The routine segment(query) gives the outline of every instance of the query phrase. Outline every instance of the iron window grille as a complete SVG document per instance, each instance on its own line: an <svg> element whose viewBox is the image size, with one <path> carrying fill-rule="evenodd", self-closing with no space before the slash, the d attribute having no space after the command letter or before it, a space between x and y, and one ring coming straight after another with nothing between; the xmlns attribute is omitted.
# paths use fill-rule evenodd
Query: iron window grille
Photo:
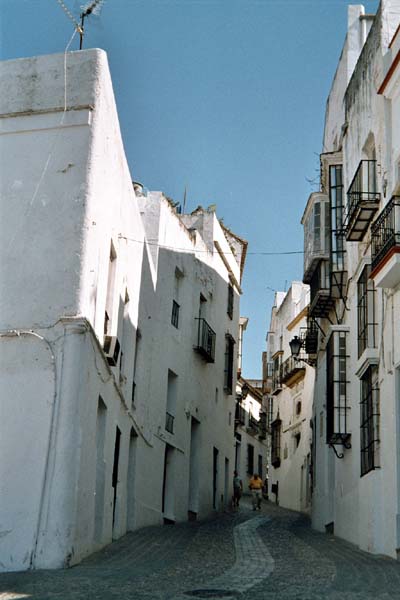
<svg viewBox="0 0 400 600"><path fill-rule="evenodd" d="M268 398L267 411L267 426L268 430L270 430L272 422L273 422L273 400L274 400L273 396L269 396Z"/></svg>
<svg viewBox="0 0 400 600"><path fill-rule="evenodd" d="M378 217L372 226L371 230L372 252L372 269L375 269L393 247L400 246L400 196L393 196Z"/></svg>
<svg viewBox="0 0 400 600"><path fill-rule="evenodd" d="M215 361L215 343L216 335L215 333L204 318L197 318L198 324L198 335L197 346L195 346L195 350L200 354L201 354L206 361L212 363Z"/></svg>
<svg viewBox="0 0 400 600"><path fill-rule="evenodd" d="M343 176L342 164L329 166L329 189L331 229L330 269L331 279L331 289L332 295L336 298L342 298L344 294L345 286L347 282L347 277L345 260L346 252L345 245L344 217L345 210Z"/></svg>
<svg viewBox="0 0 400 600"><path fill-rule="evenodd" d="M176 328L178 328L179 322L179 312L180 306L174 299L172 305L171 324Z"/></svg>
<svg viewBox="0 0 400 600"><path fill-rule="evenodd" d="M346 445L350 436L347 429L348 411L349 409L347 395L348 384L347 377L347 363L348 359L347 350L347 331L333 331L327 345L326 357L327 362L326 409L326 420L327 444L332 445L340 444Z"/></svg>
<svg viewBox="0 0 400 600"><path fill-rule="evenodd" d="M174 416L171 414L167 412L166 411L166 416L165 427L166 431L167 431L172 434L174 433Z"/></svg>
<svg viewBox="0 0 400 600"><path fill-rule="evenodd" d="M281 461L281 426L282 422L280 419L276 419L271 425L271 463L275 468L279 468Z"/></svg>
<svg viewBox="0 0 400 600"><path fill-rule="evenodd" d="M250 474L254 474L254 448L251 444L247 444L247 473Z"/></svg>
<svg viewBox="0 0 400 600"><path fill-rule="evenodd" d="M234 349L235 341L230 334L226 334L225 357L224 383L224 389L228 394L232 394L233 384L233 375L234 353Z"/></svg>
<svg viewBox="0 0 400 600"><path fill-rule="evenodd" d="M358 333L358 357L360 357L366 348L376 348L376 337L377 325L375 321L375 289L373 280L369 278L371 271L371 265L366 265L363 270L357 283L357 311Z"/></svg>
<svg viewBox="0 0 400 600"><path fill-rule="evenodd" d="M380 405L378 375L378 367L374 365L368 368L361 380L360 424L360 440L361 462L361 477L371 471L379 467L379 454L380 412Z"/></svg>
<svg viewBox="0 0 400 600"><path fill-rule="evenodd" d="M260 439L266 439L267 429L267 413L263 412L264 413L260 413L260 416L258 424L259 426L259 435Z"/></svg>
<svg viewBox="0 0 400 600"><path fill-rule="evenodd" d="M231 320L233 319L234 298L234 289L233 287L230 283L228 286L227 312L228 315Z"/></svg>

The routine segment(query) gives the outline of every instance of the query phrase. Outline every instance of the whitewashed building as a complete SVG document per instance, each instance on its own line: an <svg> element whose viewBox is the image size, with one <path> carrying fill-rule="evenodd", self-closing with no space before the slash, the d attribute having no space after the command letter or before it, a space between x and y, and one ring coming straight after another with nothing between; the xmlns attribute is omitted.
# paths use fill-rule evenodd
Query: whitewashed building
<svg viewBox="0 0 400 600"><path fill-rule="evenodd" d="M366 15L362 5L348 6L348 31L327 103L321 163L321 191L310 196L303 219L305 231L305 260L304 281L310 284L311 294L309 316L318 326L319 334L313 419L313 485L312 512L313 524L317 529L330 531L356 544L363 550L396 557L400 547L400 348L399 344L400 302L400 274L398 264L400 241L399 201L400 185L400 51L400 0L382 0L376 15Z"/></svg>
<svg viewBox="0 0 400 600"><path fill-rule="evenodd" d="M132 529L151 524L200 517L224 505L231 496L231 473L234 463L234 420L240 284L247 244L219 223L214 212L202 209L181 217L162 193L144 195L139 185L133 187L123 148L106 55L98 49L10 61L1 64L1 211L2 215L0 321L0 415L0 570L51 568L71 565Z"/></svg>
<svg viewBox="0 0 400 600"><path fill-rule="evenodd" d="M268 445L266 423L266 411L263 403L262 380L254 380L242 377L242 357L243 335L247 327L248 317L241 317L239 329L239 350L238 371L239 375L236 386L235 431L235 468L238 472L242 480L244 493L249 493L248 483L255 472L264 480L267 476L268 460Z"/></svg>
<svg viewBox="0 0 400 600"><path fill-rule="evenodd" d="M287 508L306 512L310 511L312 479L311 467L312 435L311 425L314 378L314 354L316 349L312 347L315 334L308 321L309 287L299 282L293 282L287 293L277 292L271 314L271 320L267 338L267 351L265 359L264 380L264 390L268 397L267 416L267 425L271 438L269 478L269 498ZM290 341L296 337L300 339L305 350L295 359L291 354Z"/></svg>

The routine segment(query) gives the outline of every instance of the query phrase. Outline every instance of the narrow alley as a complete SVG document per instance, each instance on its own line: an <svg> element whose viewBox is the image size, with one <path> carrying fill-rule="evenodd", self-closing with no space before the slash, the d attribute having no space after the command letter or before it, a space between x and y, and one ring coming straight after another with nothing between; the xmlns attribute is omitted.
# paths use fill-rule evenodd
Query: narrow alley
<svg viewBox="0 0 400 600"><path fill-rule="evenodd" d="M0 575L0 600L30 599L35 600L123 600L188 600L195 598L220 599L274 599L385 600L400 598L400 565L392 559L364 553L350 544L331 535L319 533L311 529L308 517L264 501L261 513L254 513L246 498L238 512L227 512L210 520L172 525L147 527L130 534L73 568L65 570L6 573Z"/></svg>

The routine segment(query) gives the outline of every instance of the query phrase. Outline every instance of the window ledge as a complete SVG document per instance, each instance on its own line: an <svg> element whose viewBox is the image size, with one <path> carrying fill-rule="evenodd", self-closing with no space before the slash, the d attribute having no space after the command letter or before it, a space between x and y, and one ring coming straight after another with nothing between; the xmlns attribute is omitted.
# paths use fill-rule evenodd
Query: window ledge
<svg viewBox="0 0 400 600"><path fill-rule="evenodd" d="M357 362L356 367L356 375L360 380L364 374L370 366L374 365L378 365L379 361L379 350L376 348L366 348Z"/></svg>

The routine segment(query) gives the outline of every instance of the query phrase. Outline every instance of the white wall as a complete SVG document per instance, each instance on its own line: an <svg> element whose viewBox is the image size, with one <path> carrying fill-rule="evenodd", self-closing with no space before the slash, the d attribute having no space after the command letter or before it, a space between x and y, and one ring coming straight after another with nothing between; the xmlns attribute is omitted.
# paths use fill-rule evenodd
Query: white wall
<svg viewBox="0 0 400 600"><path fill-rule="evenodd" d="M278 501L281 506L295 510L306 511L310 510L311 482L310 468L311 462L311 435L310 420L312 416L312 406L314 383L314 368L302 362L297 365L305 369L302 376L292 383L282 385L282 390L272 396L273 400L273 412L272 421L278 418L282 421L281 428L280 463L279 467L270 466L269 473L270 500L277 501L276 495L271 493L271 484L278 484ZM277 309L273 309L269 330L275 341L274 348L276 352L280 347L276 340L282 339L282 363L291 356L289 343L294 336L300 334L300 329L306 326L307 322L304 310L307 306L309 301L309 287L299 282L294 282ZM300 433L300 440L298 445L295 437ZM297 411L297 404L301 402L301 411Z"/></svg>
<svg viewBox="0 0 400 600"><path fill-rule="evenodd" d="M0 506L1 529L8 533L0 538L1 570L69 566L132 529L169 520L188 519L189 499L190 464L198 479L197 516L202 517L213 511L213 446L220 450L216 508L227 502L225 458L233 471L234 396L224 392L225 334L238 338L240 280L242 263L232 256L225 231L212 211L179 217L160 193L136 199L122 144L106 53L96 49L66 55L66 91L64 87L64 54L3 63L0 74L6 92L1 99L2 126L1 151L6 163L2 180L2 217L7 226L2 241L0 342L5 359L1 366L1 415L7 426L0 442L2 449L0 467L8 486ZM195 351L200 292L207 299L205 316L216 333L215 363L206 363ZM176 410L173 435L165 430L168 368L177 375ZM105 310L110 314L108 335L117 336L122 347L117 366L109 367L103 352ZM178 330L170 322L177 266L180 272L180 322ZM172 490L161 511L165 446L169 447L168 489ZM227 316L228 277L236 281L233 318ZM115 504L113 478L117 427L121 434ZM199 423L195 443L190 438L192 423ZM184 223L194 226L201 223L198 233L190 233ZM111 244L113 256L113 278L109 277ZM235 238L235 242L245 254L246 244ZM236 352L232 383L235 390Z"/></svg>

